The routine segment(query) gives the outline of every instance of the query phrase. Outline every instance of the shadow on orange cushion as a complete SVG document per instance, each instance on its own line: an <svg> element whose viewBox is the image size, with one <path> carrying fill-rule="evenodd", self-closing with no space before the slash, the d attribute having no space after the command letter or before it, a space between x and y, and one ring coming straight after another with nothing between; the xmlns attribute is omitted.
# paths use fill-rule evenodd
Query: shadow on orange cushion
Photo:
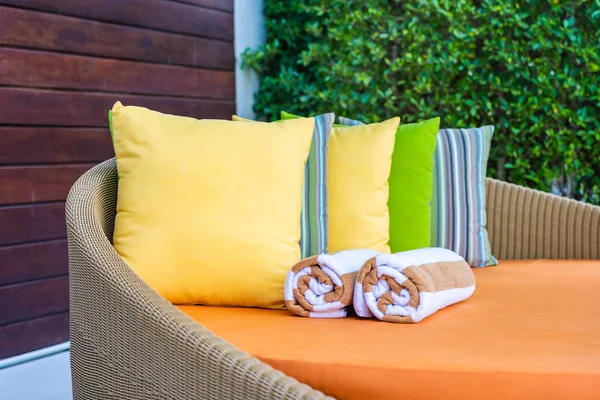
<svg viewBox="0 0 600 400"><path fill-rule="evenodd" d="M466 301L443 310L415 325L398 325L353 317L339 320L306 319L292 316L285 311L194 306L177 307L196 321L241 349L302 382L339 399L516 399L600 399L600 261L502 261L498 267L475 270L477 288L474 295Z"/></svg>

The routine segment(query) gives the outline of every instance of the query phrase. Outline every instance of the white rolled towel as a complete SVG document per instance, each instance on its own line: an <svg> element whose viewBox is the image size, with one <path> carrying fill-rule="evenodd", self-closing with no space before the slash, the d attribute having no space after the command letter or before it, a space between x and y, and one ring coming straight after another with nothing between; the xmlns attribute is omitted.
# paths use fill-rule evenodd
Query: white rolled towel
<svg viewBox="0 0 600 400"><path fill-rule="evenodd" d="M305 259L297 263L287 274L284 288L285 306L295 315L313 318L344 318L352 304L355 280L358 272L365 262L365 261L379 254L375 250L360 249L343 251L333 254L323 254Z"/></svg>
<svg viewBox="0 0 600 400"><path fill-rule="evenodd" d="M471 296L475 289L475 280L473 272L467 262L457 254L444 248L426 248L391 254L381 254L365 262L357 277L354 293L354 309L359 317L375 317L384 321L399 323L416 323L445 307L464 300Z"/></svg>

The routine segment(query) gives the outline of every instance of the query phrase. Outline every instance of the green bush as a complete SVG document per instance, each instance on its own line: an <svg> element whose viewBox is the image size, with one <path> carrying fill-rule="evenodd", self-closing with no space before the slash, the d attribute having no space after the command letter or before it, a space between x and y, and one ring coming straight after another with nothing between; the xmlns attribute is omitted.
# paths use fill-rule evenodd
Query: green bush
<svg viewBox="0 0 600 400"><path fill-rule="evenodd" d="M255 110L261 118L274 119L281 109L304 114L328 111L369 122L399 115L405 123L440 115L443 127L465 127L493 124L496 128L489 167L490 176L596 203L600 203L600 1L524 0L395 0L285 0L265 0L267 41L265 46L244 52L244 67L256 70L261 78L260 90L256 97Z"/></svg>

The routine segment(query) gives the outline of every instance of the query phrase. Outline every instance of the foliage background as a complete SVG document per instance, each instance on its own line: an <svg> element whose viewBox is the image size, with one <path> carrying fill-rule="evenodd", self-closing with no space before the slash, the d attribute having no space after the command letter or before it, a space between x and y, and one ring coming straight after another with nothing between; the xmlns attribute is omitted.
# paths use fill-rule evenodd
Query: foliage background
<svg viewBox="0 0 600 400"><path fill-rule="evenodd" d="M265 0L267 45L244 53L242 67L256 69L261 79L260 90L256 97L255 111L262 119L275 119L282 109L293 113L310 114L330 111L366 122L376 121L399 115L403 122L412 122L438 115L442 117L442 127L466 127L494 124L496 128L488 171L490 176L600 204L600 0L321 0Z"/></svg>

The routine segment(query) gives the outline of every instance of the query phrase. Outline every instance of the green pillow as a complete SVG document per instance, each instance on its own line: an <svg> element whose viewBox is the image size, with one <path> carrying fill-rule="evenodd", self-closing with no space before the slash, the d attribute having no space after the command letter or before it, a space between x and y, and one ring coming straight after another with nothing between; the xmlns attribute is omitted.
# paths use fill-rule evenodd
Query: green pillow
<svg viewBox="0 0 600 400"><path fill-rule="evenodd" d="M440 117L411 124L401 124L397 131L395 148L392 158L392 168L389 181L390 189L389 199L390 219L390 245L392 252L403 251L430 246L431 226L431 201L433 193L434 155L436 144L436 138L440 123Z"/></svg>
<svg viewBox="0 0 600 400"><path fill-rule="evenodd" d="M431 203L433 191L434 155L436 144L436 136L439 130L440 118L436 117L428 120L410 124L400 124L397 131L389 182L390 239L389 244L392 252L411 250L430 246L431 232ZM361 122L344 118L339 118L339 122L346 125L355 125Z"/></svg>

